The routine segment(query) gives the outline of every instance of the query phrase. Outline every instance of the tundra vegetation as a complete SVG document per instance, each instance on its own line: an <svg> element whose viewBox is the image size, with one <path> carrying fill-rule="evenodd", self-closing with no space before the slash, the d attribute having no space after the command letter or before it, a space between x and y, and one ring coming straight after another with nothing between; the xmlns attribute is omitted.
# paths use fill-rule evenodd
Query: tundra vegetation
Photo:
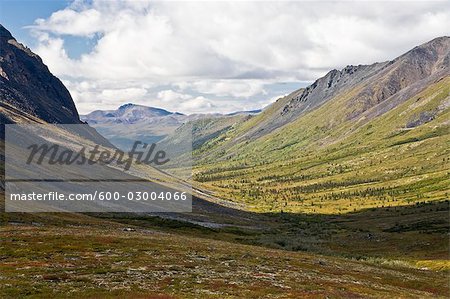
<svg viewBox="0 0 450 299"><path fill-rule="evenodd" d="M349 66L340 71L334 70L307 87L280 99L256 115L235 115L194 120L157 138L160 142L175 145L192 134L195 164L192 182L195 189L192 213L167 214L101 213L0 213L0 298L350 298L447 298L449 293L449 156L449 87L449 60L450 38L442 37L418 47L392 61L365 66ZM68 91L49 71L38 56L16 41L4 27L0 25L0 119L3 123L50 123L81 124L80 118ZM182 186L172 174L186 174L182 158L170 161L164 174L141 164L134 174L144 178L158 175ZM103 146L110 146L109 142L93 130L87 130L82 136L59 132L49 135L80 144L89 144L93 139L102 141ZM3 125L0 132L3 141Z"/></svg>

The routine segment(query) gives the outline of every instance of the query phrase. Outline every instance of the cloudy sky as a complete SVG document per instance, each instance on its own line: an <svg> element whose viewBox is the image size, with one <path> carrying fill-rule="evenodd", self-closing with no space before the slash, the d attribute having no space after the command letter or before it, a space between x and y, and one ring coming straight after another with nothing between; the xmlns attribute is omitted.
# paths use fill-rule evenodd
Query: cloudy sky
<svg viewBox="0 0 450 299"><path fill-rule="evenodd" d="M40 55L53 73L64 81L82 114L98 109L114 109L123 103L132 102L185 113L204 112L228 112L261 108L280 96L308 84L332 69L340 69L350 64L365 64L392 59L415 46L438 36L450 35L450 6L447 1L399 2L348 1L344 2L300 1L266 2L235 2L113 1L109 0L75 1L16 1L2 0L0 6L0 21L19 39Z"/></svg>

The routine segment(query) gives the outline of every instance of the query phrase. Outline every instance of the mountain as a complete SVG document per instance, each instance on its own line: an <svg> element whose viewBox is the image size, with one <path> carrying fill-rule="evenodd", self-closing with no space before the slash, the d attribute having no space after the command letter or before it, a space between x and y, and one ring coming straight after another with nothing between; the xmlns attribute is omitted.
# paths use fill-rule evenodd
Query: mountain
<svg viewBox="0 0 450 299"><path fill-rule="evenodd" d="M198 146L203 140L207 140L221 132L232 125L244 119L248 116L257 114L261 110L247 111L240 111L228 114L213 113L207 114L195 114L187 115L176 112L170 112L163 109L129 103L121 106L115 110L97 110L85 115L81 115L80 118L96 129L118 147L128 151L131 148L134 142L138 140L144 142L151 143L158 142L170 135L185 124L189 122L189 130L186 126L182 130L187 131L182 133L184 138L191 134L191 129L190 124L195 122L195 127L201 127L195 130L202 133L195 135L199 140L194 140L194 147Z"/></svg>
<svg viewBox="0 0 450 299"><path fill-rule="evenodd" d="M40 119L48 123L56 123L73 124L80 123L79 116L73 101L68 91L64 86L59 79L52 75L39 56L35 54L28 48L17 42L7 29L0 25L0 117L3 123L12 123L24 121Z"/></svg>
<svg viewBox="0 0 450 299"><path fill-rule="evenodd" d="M167 116L171 116L174 119L184 115L180 113L174 113L167 111L163 109L150 107L129 103L121 106L116 110L97 110L90 113L86 115L82 115L81 119L91 124L106 123L124 123L131 124L139 122L148 121L151 119L162 118Z"/></svg>
<svg viewBox="0 0 450 299"><path fill-rule="evenodd" d="M111 142L116 146L124 150L130 150L135 141L140 141L150 143L157 142L172 132L182 124L186 116L178 112L173 113L163 109L138 105L129 103L121 106L115 110L97 110L85 115L81 115L81 119L86 122L97 130Z"/></svg>
<svg viewBox="0 0 450 299"><path fill-rule="evenodd" d="M297 298L308 297L372 297L425 298L445 297L448 293L448 201L443 201L448 184L448 98L450 81L447 76L438 76L432 82L390 111L363 117L338 119L353 89L337 92L325 101L318 96L316 108L302 112L287 111L284 115L297 114L286 124L278 123L258 136L248 133L252 123L261 121L260 116L244 115L227 116L211 115L184 123L162 142L175 142L194 134L197 178L192 213L151 213L0 213L2 245L2 280L0 291L1 298L42 297L104 297L234 297L238 298L275 297ZM1 74L1 122L52 123L80 123L70 97L56 97L55 93L61 85L54 81L45 66L33 61L43 74L34 74L28 57L18 54L5 65L6 56L0 56ZM138 186L125 182L130 192L145 190L151 181L164 182L183 190L187 183L140 164L129 172L144 182ZM81 136L57 130L41 137L68 147L94 144ZM150 113L151 109L137 108L138 112L109 116L115 118L126 116L127 122L135 117L133 125L139 125L138 113ZM290 209L297 213L255 213L234 208L248 209L257 208L265 212ZM265 118L279 106L287 106L287 98L264 110ZM103 182L95 181L94 190L112 190ZM163 111L153 111L157 118L172 117ZM28 81L12 84L22 73ZM4 194L0 191L0 209L4 208ZM55 85L46 85L45 79L52 80ZM20 45L30 57L37 57ZM49 174L41 171L33 171L41 176ZM15 44L9 36L3 40ZM122 110L135 109L128 104ZM62 116L54 111L67 111ZM14 66L15 71L3 71ZM10 47L2 43L0 49ZM134 132L123 131L124 136Z"/></svg>
<svg viewBox="0 0 450 299"><path fill-rule="evenodd" d="M5 28L1 25L0 56L0 119L2 120L0 144L0 170L4 172L5 168L9 169L8 179L22 178L30 173L37 175L32 180L42 180L35 184L25 181L4 183L5 173L0 175L0 208L3 209L5 203L3 191L20 190L37 190L57 192L68 194L78 192L96 192L92 188L103 188L108 191L114 188L133 188L127 183L130 180L139 182L137 188L152 186L153 190L159 189L169 191L186 190L185 183L159 170L156 166L131 164L128 169L133 175L119 169L114 165L99 163L78 163L92 158L87 153L94 151L98 152L107 151L109 156L114 146L94 129L81 120L71 96L59 79L52 75L39 56L15 40ZM30 145L56 144L60 149L57 154L52 154L47 163L38 163L26 164L26 158L29 154ZM145 109L131 105L125 105L119 108L118 115L129 120L146 115L163 116L169 114L161 109ZM16 124L32 124L15 130L15 138L5 138L5 124ZM69 167L56 166L51 160L56 155L67 157L66 163L71 163ZM22 211L28 207L12 204L8 206ZM100 203L97 208L102 212L109 205ZM73 179L84 180L86 184L72 184ZM78 211L83 211L83 205L75 205L71 207ZM54 180L68 180L58 184L46 183ZM60 207L51 211L74 211ZM5 164L4 150L5 146L9 154ZM75 163L72 157L85 155ZM51 124L52 126L36 126L39 124ZM127 209L122 205L118 210ZM153 207L147 204L143 207Z"/></svg>
<svg viewBox="0 0 450 299"><path fill-rule="evenodd" d="M367 208L408 204L412 202L447 199L449 143L450 71L449 65L450 37L440 37L417 47L391 61L369 65L348 66L341 70L333 70L306 88L297 90L273 103L261 112L202 140L202 145L193 153L196 160L195 178L199 187L209 190L217 196L243 203L257 210L284 210L327 213L346 212ZM176 135L169 138L176 140ZM201 135L201 131L194 134Z"/></svg>
<svg viewBox="0 0 450 299"><path fill-rule="evenodd" d="M42 59L28 48L18 42L5 27L0 24L0 120L2 125L0 128L0 139L4 139L4 128L3 124L22 123L78 124L82 124L79 115L72 98L69 92L58 78L51 74L47 66L43 63ZM112 146L111 143L101 136L93 129L87 126L77 128L77 134L81 134L85 138L89 139L106 146Z"/></svg>
<svg viewBox="0 0 450 299"><path fill-rule="evenodd" d="M267 134L297 119L301 116L340 96L346 95L348 98L345 103L346 107L339 107L340 110L347 109L342 116L342 120L349 119L360 119L368 115L369 119L381 114L398 105L418 91L427 87L436 79L448 75L449 71L449 60L448 53L449 37L440 37L418 47L391 61L369 65L348 66L341 70L332 70L309 86L295 91L270 106L249 124L249 128L242 133L243 138L255 139Z"/></svg>
<svg viewBox="0 0 450 299"><path fill-rule="evenodd" d="M241 111L225 114L216 113L200 114L201 113L187 115L177 112L171 112L163 109L129 103L121 106L115 110L97 110L85 115L80 115L80 119L91 124L102 124L106 123L110 124L117 123L129 124L142 123L151 123L164 122L170 124L178 124L179 127L183 122L206 118L211 118L227 116L246 115L255 115L261 112L262 110Z"/></svg>
<svg viewBox="0 0 450 299"><path fill-rule="evenodd" d="M191 119L189 119L170 134L160 141L160 143L175 146L184 142L184 140L188 139L192 140L192 149L201 149L203 151L208 151L208 147L202 147L205 143L222 135L226 132L237 126L251 117L251 115L246 113L232 113L234 114L222 115L195 115L198 117Z"/></svg>
<svg viewBox="0 0 450 299"><path fill-rule="evenodd" d="M239 115L254 115L258 114L263 110L261 109L255 109L257 110L242 111L238 111L226 114L226 115L230 116Z"/></svg>

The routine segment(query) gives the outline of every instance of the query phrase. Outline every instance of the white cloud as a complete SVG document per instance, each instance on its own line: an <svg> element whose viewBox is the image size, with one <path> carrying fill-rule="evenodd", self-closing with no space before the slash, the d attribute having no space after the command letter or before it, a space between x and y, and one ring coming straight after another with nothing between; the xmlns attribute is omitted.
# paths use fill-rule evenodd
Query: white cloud
<svg viewBox="0 0 450 299"><path fill-rule="evenodd" d="M200 97L193 98L183 102L179 105L182 110L186 110L191 111L195 113L199 113L214 112L216 112L211 109L214 109L218 107L217 105L213 104L213 102L207 99L202 96L198 96Z"/></svg>
<svg viewBox="0 0 450 299"><path fill-rule="evenodd" d="M146 95L147 94L147 90L143 88L127 88L123 89L117 88L119 89L104 89L101 94L107 99L114 97L121 98L122 98L126 101L128 101L134 99L139 99Z"/></svg>
<svg viewBox="0 0 450 299"><path fill-rule="evenodd" d="M164 107L172 111L189 111L189 113L200 113L223 112L231 112L241 110L240 108L229 101L217 100L212 100L203 96L193 96L189 94L182 93L172 90L164 90L159 92L158 92L156 97L159 101L153 101L153 105L154 104Z"/></svg>
<svg viewBox="0 0 450 299"><path fill-rule="evenodd" d="M81 36L90 36L103 31L102 29L106 28L105 20L109 20L103 18L101 13L97 10L92 8L80 11L76 11L72 9L67 9L55 12L51 16L48 20L42 19L37 19L35 22L37 29L50 31L59 34L67 34Z"/></svg>
<svg viewBox="0 0 450 299"><path fill-rule="evenodd" d="M165 90L158 92L157 97L159 99L163 102L169 103L172 102L176 101L183 100L191 99L192 97L189 95L176 92L172 90Z"/></svg>
<svg viewBox="0 0 450 299"><path fill-rule="evenodd" d="M121 1L98 0L87 1L77 0L65 9L56 12L46 19L38 19L31 27L40 44L35 50L55 74L63 78L81 110L107 107L127 101L161 104L164 108L177 107L172 101L183 101L177 109L186 112L210 109L229 111L234 108L253 107L281 93L270 89L273 82L314 80L332 68L341 68L348 64L371 63L391 59L417 45L438 36L449 34L450 22L450 9L447 2L301 2L185 2ZM77 59L71 58L65 40L68 35L95 40L95 46Z"/></svg>
<svg viewBox="0 0 450 299"><path fill-rule="evenodd" d="M212 94L225 97L230 96L240 98L248 98L260 94L266 94L266 91L264 89L264 82L261 80L238 80L205 80L193 82L191 85L191 88L199 92L207 94Z"/></svg>
<svg viewBox="0 0 450 299"><path fill-rule="evenodd" d="M71 60L68 56L66 51L64 47L64 40L61 38L51 38L45 33L39 36L39 46L35 50L44 60L44 61L49 67L51 71L57 75L62 75L66 73L70 73L72 71L76 68L75 62Z"/></svg>

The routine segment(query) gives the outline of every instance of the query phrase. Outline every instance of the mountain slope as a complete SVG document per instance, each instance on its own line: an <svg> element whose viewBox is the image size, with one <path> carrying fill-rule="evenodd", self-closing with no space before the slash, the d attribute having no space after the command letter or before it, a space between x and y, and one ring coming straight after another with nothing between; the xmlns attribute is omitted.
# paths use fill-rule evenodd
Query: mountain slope
<svg viewBox="0 0 450 299"><path fill-rule="evenodd" d="M425 89L428 85L437 79L449 75L449 37L440 37L420 46L389 62L377 63L370 65L348 66L340 71L333 70L306 88L297 90L268 107L260 114L249 121L237 131L230 143L238 143L244 140L252 140L268 134L281 127L294 121L303 115L316 109L329 101L344 95L348 97L344 106L338 108L342 111L340 122L349 119L360 119L367 116L371 118L386 112L418 92ZM376 112L366 112L377 105Z"/></svg>
<svg viewBox="0 0 450 299"><path fill-rule="evenodd" d="M415 48L391 62L369 66L348 67L341 71L332 71L308 87L279 100L260 114L207 142L196 153L198 164L195 176L200 186L228 199L247 203L250 208L261 210L283 210L332 213L352 211L369 207L395 206L420 201L439 200L447 198L449 141L449 98L450 74L449 65L450 37L441 37Z"/></svg>
<svg viewBox="0 0 450 299"><path fill-rule="evenodd" d="M9 32L0 24L0 101L2 105L0 112L2 123L11 122L20 122L20 118L14 111L14 109L20 110L24 114L39 118L49 123L58 123L71 124L80 123L79 116L72 99L69 93L59 79L52 75L39 56L31 52L32 51L16 41Z"/></svg>
<svg viewBox="0 0 450 299"><path fill-rule="evenodd" d="M225 131L234 124L248 118L248 116L258 113L260 111L241 111L225 115L217 113L205 114L196 114L186 115L176 112L170 112L163 109L144 106L129 103L121 106L115 110L100 110L94 111L86 115L80 115L81 119L98 130L101 134L107 138L115 145L125 150L129 150L136 140L151 143L158 142L169 136L177 136L178 140L184 143L185 137L191 139L191 128L195 130L193 135L194 139L193 146L197 147L201 144ZM178 141L170 138L164 144L175 143Z"/></svg>
<svg viewBox="0 0 450 299"><path fill-rule="evenodd" d="M128 123L130 124L138 122L148 121L155 118L162 117L171 116L175 117L184 115L178 113L174 113L167 111L163 109L150 107L128 103L121 106L115 110L97 110L90 113L86 115L82 115L81 119L91 124L106 123Z"/></svg>
<svg viewBox="0 0 450 299"><path fill-rule="evenodd" d="M0 139L4 138L4 124L22 123L61 124L83 124L70 94L60 80L51 73L40 57L23 45L17 42L10 32L0 24L0 120L1 124L0 131ZM111 143L89 126L83 126L76 129L78 135L104 146L112 147Z"/></svg>
<svg viewBox="0 0 450 299"><path fill-rule="evenodd" d="M208 201L194 198L193 213L169 215L176 219L193 217L190 223L153 217L147 214L132 214L0 213L2 249L0 297L10 298L27 297L169 297L176 296L197 298L224 297L248 298L265 296L293 298L304 297L387 297L446 297L446 272L428 271L423 268L444 269L449 245L442 236L447 234L448 203L426 205L402 209L381 209L341 216L308 215L281 213L265 215L234 210ZM300 181L299 175L316 175L320 179L325 179L321 159L331 159L325 162L326 172L341 171L339 157L341 148L336 147L336 156L326 155L328 148L319 155L302 156L302 161L286 160L300 148L276 144L284 136L264 135L272 146L279 147L274 157L264 144L251 142L259 150L251 155L260 164L248 165L238 158L249 154L249 148L244 146L236 154L234 159L222 164L205 166L206 171L202 174L214 192L219 187L229 191L228 196L235 197L235 188L240 187L235 198L239 200L249 197L261 203L261 190L279 196L292 195L282 186L289 180L290 187ZM53 91L49 88L48 100L43 97L36 98L38 109L34 105L34 97L11 97L10 101L2 100L0 113L5 121L42 123L61 121L78 123L75 110L65 119L55 119L54 111L66 106L52 97ZM195 136L200 140L198 153L205 154L220 145L249 119L245 115L243 120L215 118L200 121ZM441 110L440 101L449 81L441 80L420 96L426 100L417 102L416 98L410 99L402 109L412 115L417 111ZM412 132L427 142L434 139L434 146L425 145L422 149L442 152L439 130L430 135L419 135L429 132L420 121L429 119L428 114L411 122ZM409 150L398 142L417 143L403 130L388 143L400 151ZM143 165L132 172L141 178L161 180L162 173L155 174ZM85 145L88 140L64 133L63 145ZM292 121L292 131L279 130L294 141L300 124ZM439 112L427 124L433 127L446 115ZM379 119L382 125L395 118L397 111L386 119ZM329 186L318 182L314 187L320 196L321 188ZM3 91L6 96L15 94L12 87ZM237 242L266 246L271 248L243 245ZM316 251L321 255L292 251ZM15 73L5 73L8 81ZM254 187L255 178L263 184ZM281 160L277 159L278 153L286 155ZM36 81L33 87L40 88L40 83ZM335 257L339 254L353 259ZM48 101L51 105L47 106L40 100ZM348 163L359 165L357 160ZM180 135L186 133L183 126ZM411 160L410 153L403 152ZM208 194L209 199L218 200ZM96 188L102 188L98 181ZM369 261L361 261L361 256ZM410 150L418 153L415 147Z"/></svg>
<svg viewBox="0 0 450 299"><path fill-rule="evenodd" d="M100 110L94 111L86 115L80 115L81 119L97 130L111 142L116 146L124 150L130 150L134 142L139 140L143 142L152 143L157 142L172 132L182 124L186 116L180 113L173 113L162 109L128 103L121 106L115 110Z"/></svg>

